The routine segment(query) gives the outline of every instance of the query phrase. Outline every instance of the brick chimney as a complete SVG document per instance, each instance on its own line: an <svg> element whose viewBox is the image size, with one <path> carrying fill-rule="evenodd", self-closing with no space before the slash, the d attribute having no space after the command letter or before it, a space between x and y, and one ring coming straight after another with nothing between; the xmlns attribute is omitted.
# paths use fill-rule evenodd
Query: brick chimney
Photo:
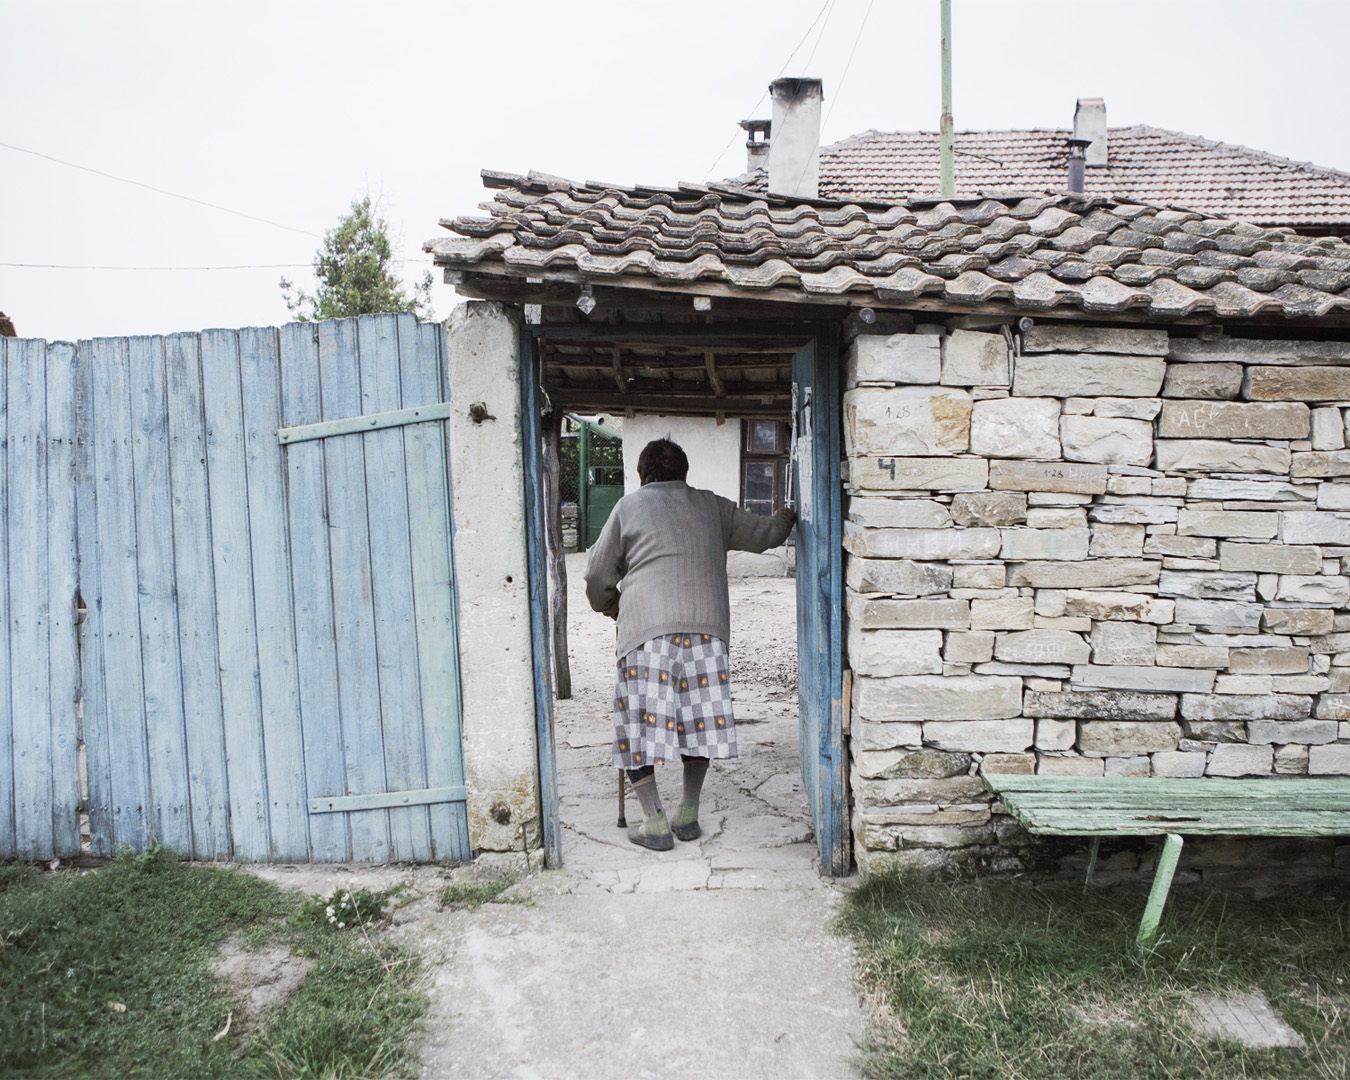
<svg viewBox="0 0 1350 1080"><path fill-rule="evenodd" d="M768 158L769 189L771 193L789 196L815 198L819 195L819 159L821 108L823 97L823 81L816 78L779 78L770 85L772 104L771 139Z"/></svg>
<svg viewBox="0 0 1350 1080"><path fill-rule="evenodd" d="M1080 98L1077 102L1073 127L1073 138L1087 141L1084 157L1086 167L1103 167L1108 165L1108 145L1106 107L1103 98Z"/></svg>

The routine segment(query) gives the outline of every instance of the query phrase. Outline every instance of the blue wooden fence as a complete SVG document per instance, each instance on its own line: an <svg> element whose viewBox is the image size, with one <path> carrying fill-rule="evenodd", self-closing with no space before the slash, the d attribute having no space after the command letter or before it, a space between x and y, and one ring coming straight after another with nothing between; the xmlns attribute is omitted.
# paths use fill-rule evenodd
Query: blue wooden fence
<svg viewBox="0 0 1350 1080"><path fill-rule="evenodd" d="M446 376L442 329L409 316L380 316L315 324L52 344L9 339L4 346L0 600L9 648L0 651L0 855L45 857L76 852L82 787L94 853L158 842L198 858L301 861L468 859L470 852L465 810L448 456L444 429Z"/></svg>

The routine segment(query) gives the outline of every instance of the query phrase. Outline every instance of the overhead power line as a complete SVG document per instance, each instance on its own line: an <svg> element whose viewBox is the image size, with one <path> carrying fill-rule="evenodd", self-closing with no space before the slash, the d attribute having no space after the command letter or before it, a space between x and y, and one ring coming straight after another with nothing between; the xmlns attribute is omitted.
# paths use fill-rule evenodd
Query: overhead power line
<svg viewBox="0 0 1350 1080"><path fill-rule="evenodd" d="M178 199L243 218L314 238L323 239L318 234L200 199L165 189L140 181L120 176L98 169L65 160L37 151L0 141L0 147L38 157L67 167L86 172L126 184L143 188L162 195Z"/></svg>
<svg viewBox="0 0 1350 1080"><path fill-rule="evenodd" d="M31 268L92 271L144 271L161 272L220 271L274 269L303 269L312 268L313 263L291 264L247 264L204 266L142 266L120 265L56 264L44 263L0 262L0 268ZM396 257L389 260L396 263L425 262L423 259Z"/></svg>

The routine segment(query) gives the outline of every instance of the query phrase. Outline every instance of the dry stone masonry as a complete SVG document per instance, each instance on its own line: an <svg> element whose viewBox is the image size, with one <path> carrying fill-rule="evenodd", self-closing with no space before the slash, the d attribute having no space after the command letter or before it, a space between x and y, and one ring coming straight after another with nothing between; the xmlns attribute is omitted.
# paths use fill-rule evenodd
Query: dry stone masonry
<svg viewBox="0 0 1350 1080"><path fill-rule="evenodd" d="M865 870L893 864L934 868L973 858L989 867L1013 867L1029 858L1029 838L982 792L981 771L1097 776L1221 777L1350 775L1350 343L1182 337L1156 329L1035 326L1023 333L923 325L908 333L859 335L847 349L844 419L848 512L845 526L847 651L852 677L851 772L857 857Z"/></svg>

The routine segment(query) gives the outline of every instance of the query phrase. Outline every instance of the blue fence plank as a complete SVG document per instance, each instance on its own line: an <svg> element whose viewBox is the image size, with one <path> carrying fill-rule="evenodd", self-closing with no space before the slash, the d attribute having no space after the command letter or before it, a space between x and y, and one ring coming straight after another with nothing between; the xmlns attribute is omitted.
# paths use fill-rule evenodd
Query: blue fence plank
<svg viewBox="0 0 1350 1080"><path fill-rule="evenodd" d="M240 330L240 356L252 568L254 587L261 710L272 858L287 861L306 861L309 857L309 833L295 651L282 451L276 432L281 425L279 340L275 328Z"/></svg>
<svg viewBox="0 0 1350 1080"><path fill-rule="evenodd" d="M104 695L103 725L89 734L105 739L110 776L112 846L126 844L141 851L152 838L139 621L139 600L130 407L126 339L93 342L92 412L95 468L95 495L98 507L100 597Z"/></svg>
<svg viewBox="0 0 1350 1080"><path fill-rule="evenodd" d="M380 698L380 710L387 791L419 790L427 786L424 760L416 630L414 620L406 467L403 446L405 427L377 430L361 436L364 451ZM362 413L377 413L431 403L401 399L398 327L394 315L364 316L358 322ZM392 858L401 861L430 859L431 847L426 806L393 808L388 811Z"/></svg>
<svg viewBox="0 0 1350 1080"><path fill-rule="evenodd" d="M450 475L444 422L409 425L404 431L412 560L413 599L416 618L424 749L429 787L440 787L465 784L462 754L459 655L450 527ZM401 381L405 401L441 402L445 395L443 327L404 316L399 319ZM429 806L433 859L462 862L471 856L465 803L443 803Z"/></svg>
<svg viewBox="0 0 1350 1080"><path fill-rule="evenodd" d="M326 494L329 511L328 531L333 571L334 627L338 659L341 732L346 773L345 791L311 793L315 795L366 794L386 791L372 589L371 559L366 504L363 434L352 434L324 440ZM320 323L319 350L323 420L341 419L361 412L356 319ZM386 811L372 809L348 814L353 859L375 862L388 861L390 848Z"/></svg>
<svg viewBox="0 0 1350 1080"><path fill-rule="evenodd" d="M75 621L78 569L76 555L75 395L76 349L71 343L50 344L47 355L47 422L48 496L47 501L48 595L50 658L48 703L52 727L52 747L53 855L61 856L80 852L78 809L80 803L78 725L79 665Z"/></svg>
<svg viewBox="0 0 1350 1080"><path fill-rule="evenodd" d="M222 702L227 759L232 845L236 858L264 862L270 854L268 810L258 679L258 661L247 500L247 484L237 331L209 330L201 334L201 364L203 373L209 492Z"/></svg>
<svg viewBox="0 0 1350 1080"><path fill-rule="evenodd" d="M167 389L163 341L161 337L131 337L127 343L128 376L131 390L131 436L138 571L140 652L144 684L144 703L153 837L178 852L191 852L192 846L187 777L187 758L179 661L168 443Z"/></svg>
<svg viewBox="0 0 1350 1080"><path fill-rule="evenodd" d="M183 718L191 824L192 854L200 860L222 859L231 857L228 787L216 625L216 608L207 481L204 405L197 334L183 333L169 336L165 341L169 472L172 480L172 524Z"/></svg>
<svg viewBox="0 0 1350 1080"><path fill-rule="evenodd" d="M14 775L13 765L12 690L10 652L13 629L10 622L9 577L7 572L0 572L0 623L5 629L5 640L0 651L0 857L15 856ZM9 428L8 423L8 372L11 362L18 364L18 340L0 337L0 568L8 567L8 533L11 523L8 511L9 496L8 485Z"/></svg>
<svg viewBox="0 0 1350 1080"><path fill-rule="evenodd" d="M282 451L285 463L291 574L299 703L303 730L303 758L308 797L342 793L346 789L338 694L338 673L333 621L332 585L324 472L324 440L316 440L287 446ZM320 422L322 414L319 389L318 328L312 323L291 323L280 329L280 370L283 425L290 426ZM346 814L322 814L309 817L311 857L318 862L343 862L350 857Z"/></svg>

